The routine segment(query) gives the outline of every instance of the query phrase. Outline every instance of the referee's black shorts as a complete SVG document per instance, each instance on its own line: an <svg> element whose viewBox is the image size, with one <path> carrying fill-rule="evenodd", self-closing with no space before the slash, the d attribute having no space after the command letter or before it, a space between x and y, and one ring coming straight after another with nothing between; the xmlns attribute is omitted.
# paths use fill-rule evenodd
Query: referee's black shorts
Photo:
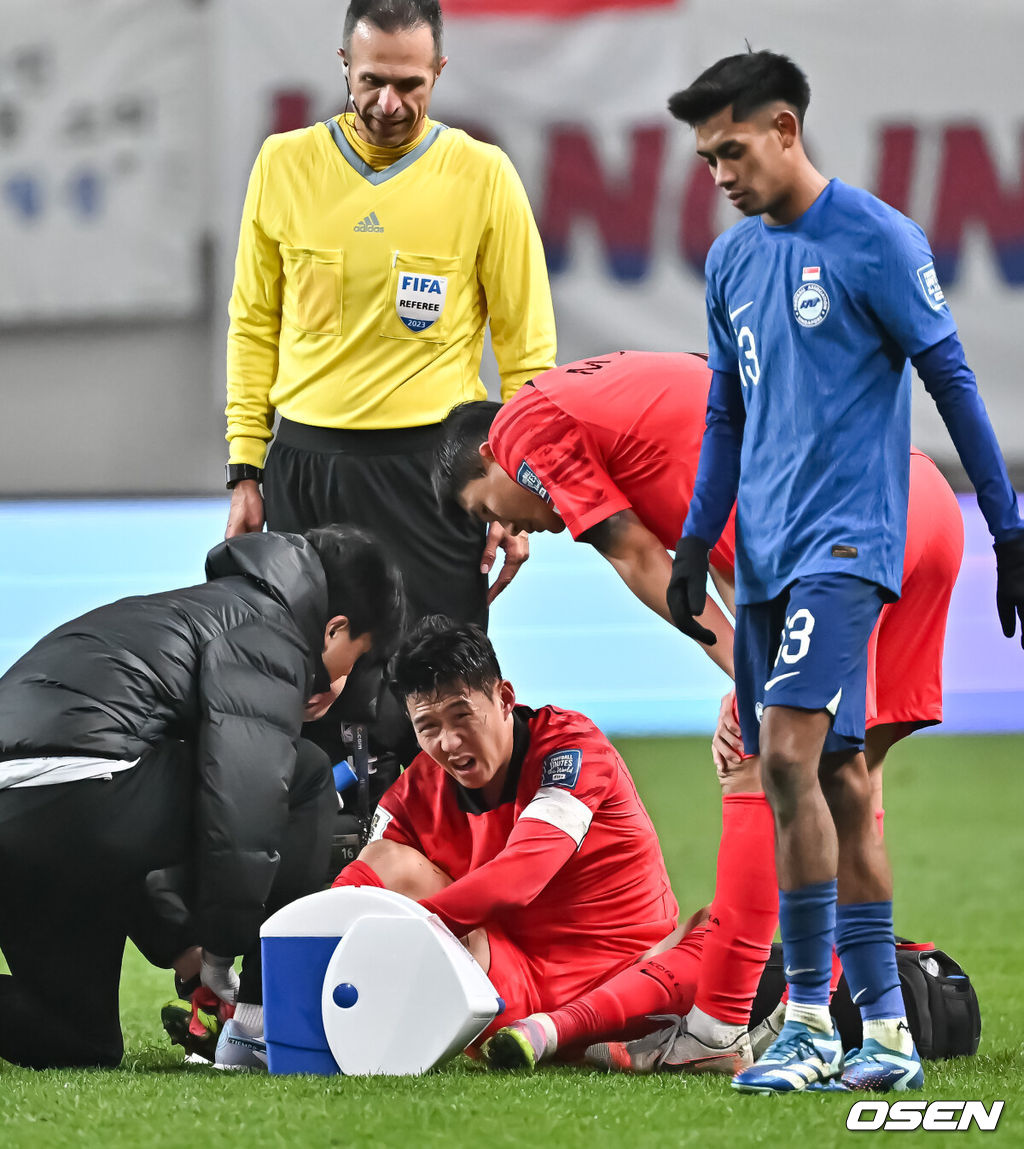
<svg viewBox="0 0 1024 1149"><path fill-rule="evenodd" d="M403 574L411 622L434 612L487 627L487 578L479 570L485 535L482 525L468 516L439 509L430 484L431 457L440 434L439 425L389 430L353 431L314 427L282 419L266 460L263 479L266 522L269 530L298 532L333 523L348 523L369 529L387 549Z"/></svg>

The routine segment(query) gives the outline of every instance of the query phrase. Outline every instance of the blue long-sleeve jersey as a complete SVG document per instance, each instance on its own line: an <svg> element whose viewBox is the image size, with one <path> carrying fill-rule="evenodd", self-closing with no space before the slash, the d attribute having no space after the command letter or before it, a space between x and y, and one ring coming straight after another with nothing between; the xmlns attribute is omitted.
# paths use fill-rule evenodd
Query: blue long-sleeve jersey
<svg viewBox="0 0 1024 1149"><path fill-rule="evenodd" d="M979 495L980 503L996 541L1024 529L992 430L963 353L921 228L871 195L833 179L808 211L790 225L769 228L759 217L745 220L719 238L709 253L706 270L710 365L715 373L695 490L684 532L715 542L736 494L737 505L737 602L770 601L797 577L815 573L850 573L877 583L894 598L900 594L909 476L911 360L935 399Z"/></svg>

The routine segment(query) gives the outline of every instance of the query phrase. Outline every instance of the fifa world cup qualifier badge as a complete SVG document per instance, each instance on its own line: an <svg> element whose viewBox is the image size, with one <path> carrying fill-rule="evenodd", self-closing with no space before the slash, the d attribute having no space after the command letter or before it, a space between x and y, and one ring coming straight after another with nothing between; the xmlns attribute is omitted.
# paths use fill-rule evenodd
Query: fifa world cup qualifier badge
<svg viewBox="0 0 1024 1149"><path fill-rule="evenodd" d="M520 486L550 503L551 499L546 489L536 474L524 458L520 464L516 474L516 481Z"/></svg>
<svg viewBox="0 0 1024 1149"><path fill-rule="evenodd" d="M793 296L794 315L799 325L810 328L820 325L827 316L830 309L830 302L828 294L820 282L821 267L809 267L802 268L802 283Z"/></svg>
<svg viewBox="0 0 1024 1149"><path fill-rule="evenodd" d="M553 786L573 790L579 781L582 764L582 750L577 748L559 750L548 755L543 759L541 787Z"/></svg>

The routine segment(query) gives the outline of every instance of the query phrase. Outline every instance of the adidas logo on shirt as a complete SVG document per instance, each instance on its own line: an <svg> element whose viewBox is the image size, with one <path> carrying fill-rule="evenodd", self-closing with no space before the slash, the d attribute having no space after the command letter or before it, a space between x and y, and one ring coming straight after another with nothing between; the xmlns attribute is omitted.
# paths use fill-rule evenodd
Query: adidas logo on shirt
<svg viewBox="0 0 1024 1149"><path fill-rule="evenodd" d="M384 229L379 220L375 212L372 212L354 226L353 231L367 233L367 232L378 233L382 233Z"/></svg>

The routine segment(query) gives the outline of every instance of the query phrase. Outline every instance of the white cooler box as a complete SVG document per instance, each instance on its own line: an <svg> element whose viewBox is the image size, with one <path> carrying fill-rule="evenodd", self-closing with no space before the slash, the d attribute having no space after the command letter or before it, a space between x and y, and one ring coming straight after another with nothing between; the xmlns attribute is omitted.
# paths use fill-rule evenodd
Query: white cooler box
<svg viewBox="0 0 1024 1149"><path fill-rule="evenodd" d="M270 1074L419 1075L471 1043L505 1006L485 974L463 946L436 917L404 895L373 887L340 887L301 898L271 916L261 929L264 994L264 1025Z"/></svg>

